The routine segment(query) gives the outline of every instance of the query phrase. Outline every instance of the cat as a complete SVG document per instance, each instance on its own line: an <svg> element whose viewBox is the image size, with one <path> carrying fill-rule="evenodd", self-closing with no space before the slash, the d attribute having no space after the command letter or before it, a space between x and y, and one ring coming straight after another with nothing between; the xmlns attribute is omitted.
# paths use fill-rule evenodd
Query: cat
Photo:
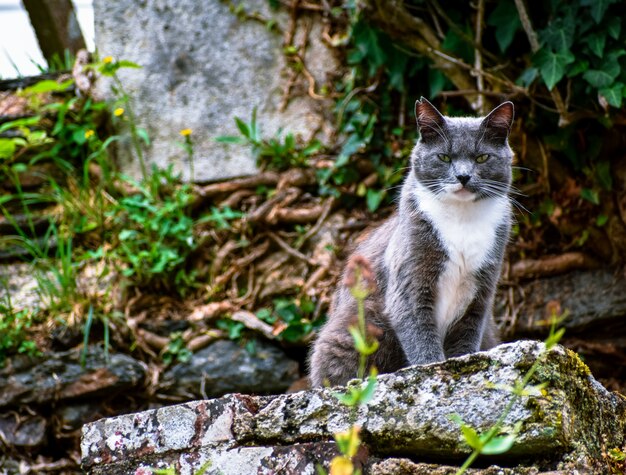
<svg viewBox="0 0 626 475"><path fill-rule="evenodd" d="M483 118L446 118L427 100L422 98L416 102L415 111L420 137L411 153L410 170L402 186L397 213L368 235L354 253L369 261L377 287L365 300L366 318L369 326L376 328L379 350L368 359L368 366L375 365L380 372L389 373L410 365L427 364L494 347L499 342L492 312L493 302L512 221L512 212L509 194L511 186L513 152L508 142L515 110L511 102L502 103ZM357 376L358 358L348 327L356 322L356 302L347 286L339 286L334 295L328 319L315 341L309 362L311 386L342 385Z"/></svg>

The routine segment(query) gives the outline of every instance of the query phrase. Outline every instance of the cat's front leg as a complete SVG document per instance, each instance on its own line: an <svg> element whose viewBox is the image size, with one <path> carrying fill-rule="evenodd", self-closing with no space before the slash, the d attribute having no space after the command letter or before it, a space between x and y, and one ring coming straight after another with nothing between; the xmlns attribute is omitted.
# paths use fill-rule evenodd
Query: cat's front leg
<svg viewBox="0 0 626 475"><path fill-rule="evenodd" d="M417 285L414 280L405 280L403 286L396 283L390 283L386 293L386 312L407 359L409 365L426 364L445 360L442 338L434 316L434 298L431 289Z"/></svg>
<svg viewBox="0 0 626 475"><path fill-rule="evenodd" d="M462 317L454 323L445 336L444 343L444 349L446 358L456 357L480 351L485 331L495 335L495 330L486 328L489 325L495 325L491 316L491 308L493 304L493 297L489 287L486 286L477 293Z"/></svg>

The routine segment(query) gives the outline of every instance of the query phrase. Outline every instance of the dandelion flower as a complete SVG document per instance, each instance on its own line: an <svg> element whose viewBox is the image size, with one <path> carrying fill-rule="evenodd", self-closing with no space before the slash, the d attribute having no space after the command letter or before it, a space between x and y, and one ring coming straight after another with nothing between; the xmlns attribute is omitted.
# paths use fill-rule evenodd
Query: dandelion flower
<svg viewBox="0 0 626 475"><path fill-rule="evenodd" d="M88 139L94 135L94 130L90 129L89 129L85 131L84 135L85 139Z"/></svg>
<svg viewBox="0 0 626 475"><path fill-rule="evenodd" d="M186 128L179 131L180 135L184 136L182 137L187 137L191 135L192 133L192 129L188 128Z"/></svg>
<svg viewBox="0 0 626 475"><path fill-rule="evenodd" d="M119 117L124 114L124 108L119 107L115 109L113 113L116 117Z"/></svg>
<svg viewBox="0 0 626 475"><path fill-rule="evenodd" d="M113 62L113 57L111 56L107 56L102 59L103 63L108 64Z"/></svg>

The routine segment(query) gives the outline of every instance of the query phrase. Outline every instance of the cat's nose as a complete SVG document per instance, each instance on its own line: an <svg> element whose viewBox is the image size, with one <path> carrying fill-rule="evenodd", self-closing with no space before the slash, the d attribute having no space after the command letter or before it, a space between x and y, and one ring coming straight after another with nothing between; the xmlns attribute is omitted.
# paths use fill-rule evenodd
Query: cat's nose
<svg viewBox="0 0 626 475"><path fill-rule="evenodd" d="M471 178L470 175L464 174L458 174L460 175L456 175L456 177L460 183L464 186L465 186L470 179Z"/></svg>

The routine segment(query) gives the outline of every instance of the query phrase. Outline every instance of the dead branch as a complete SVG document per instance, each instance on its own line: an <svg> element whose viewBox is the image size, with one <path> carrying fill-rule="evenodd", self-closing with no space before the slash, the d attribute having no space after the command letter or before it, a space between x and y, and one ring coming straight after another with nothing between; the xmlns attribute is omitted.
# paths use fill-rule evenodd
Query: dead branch
<svg viewBox="0 0 626 475"><path fill-rule="evenodd" d="M241 310L236 312L231 316L231 320L241 323L247 328L254 331L261 333L265 337L271 340L276 338L273 332L273 327L259 319L254 313L245 310Z"/></svg>
<svg viewBox="0 0 626 475"><path fill-rule="evenodd" d="M511 277L519 279L528 278L532 278L555 275L578 269L585 269L592 268L597 266L597 262L587 255L580 252L571 252L555 256L551 256L540 259L527 259L516 262L511 269Z"/></svg>
<svg viewBox="0 0 626 475"><path fill-rule="evenodd" d="M220 339L222 339L225 337L224 333L220 330L210 329L204 333L196 336L190 339L186 344L186 348L193 352L197 351Z"/></svg>
<svg viewBox="0 0 626 475"><path fill-rule="evenodd" d="M297 247L297 248L301 248L303 245L309 238L317 233L328 216L330 212L336 203L336 199L333 197L328 197L324 202L322 206L323 207L322 212L320 216L314 226L309 229L306 233L301 239Z"/></svg>
<svg viewBox="0 0 626 475"><path fill-rule="evenodd" d="M188 321L198 321L214 319L225 314L233 311L236 307L228 300L217 302L212 302L195 308L186 319Z"/></svg>
<svg viewBox="0 0 626 475"><path fill-rule="evenodd" d="M231 193L238 190L248 188L255 188L262 185L271 186L276 185L281 176L277 173L272 171L266 171L250 177L241 178L223 182L215 183L198 188L199 197L203 199L209 198L224 193Z"/></svg>
<svg viewBox="0 0 626 475"><path fill-rule="evenodd" d="M304 224L314 222L318 220L324 211L324 206L320 205L306 208L284 208L276 210L273 216L276 222L300 224Z"/></svg>
<svg viewBox="0 0 626 475"><path fill-rule="evenodd" d="M315 266L316 262L311 259L292 247L277 235L272 232L267 233L283 250L292 256L305 262L310 265Z"/></svg>

